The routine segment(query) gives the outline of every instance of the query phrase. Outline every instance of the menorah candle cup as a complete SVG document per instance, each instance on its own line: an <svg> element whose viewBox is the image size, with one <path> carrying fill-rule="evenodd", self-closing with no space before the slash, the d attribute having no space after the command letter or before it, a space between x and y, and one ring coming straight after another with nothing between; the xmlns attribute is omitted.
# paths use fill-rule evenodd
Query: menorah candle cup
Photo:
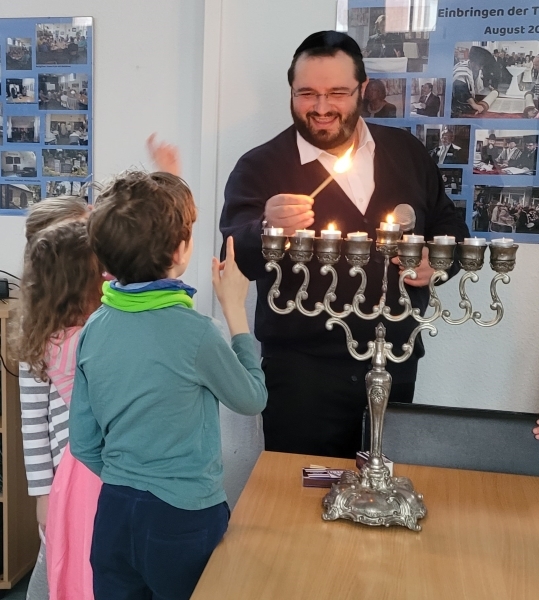
<svg viewBox="0 0 539 600"><path fill-rule="evenodd" d="M519 246L515 243L510 247L490 243L490 264L492 269L498 273L506 273L513 270L516 262L516 253Z"/></svg>
<svg viewBox="0 0 539 600"><path fill-rule="evenodd" d="M484 262L484 256L486 248L486 244L484 245L471 244L466 242L462 243L459 242L457 246L457 254L460 265L466 271L476 271L482 269Z"/></svg>
<svg viewBox="0 0 539 600"><path fill-rule="evenodd" d="M420 265L422 258L422 253L424 245L424 241L413 241L411 242L403 239L397 242L399 264L404 268L410 268L415 269ZM419 238L423 236L415 236Z"/></svg>
<svg viewBox="0 0 539 600"><path fill-rule="evenodd" d="M345 239L343 242L343 253L347 262L353 266L362 267L369 263L370 257L370 251L372 243L372 239L369 239L358 241L351 239Z"/></svg>
<svg viewBox="0 0 539 600"><path fill-rule="evenodd" d="M376 231L377 238L376 239L376 250L386 256L393 257L397 255L398 247L397 242L401 237L402 233L400 228L396 231L391 231L379 228L377 228Z"/></svg>
<svg viewBox="0 0 539 600"><path fill-rule="evenodd" d="M323 264L328 264L332 265L337 263L340 258L342 239L314 238L314 248L316 256L319 262Z"/></svg>
<svg viewBox="0 0 539 600"><path fill-rule="evenodd" d="M295 235L290 237L289 240L290 244L289 249L289 255L292 261L304 263L311 261L313 256L314 238L309 236L301 235L297 235L298 231Z"/></svg>
<svg viewBox="0 0 539 600"><path fill-rule="evenodd" d="M448 242L440 243L432 241L426 243L429 250L429 263L431 267L436 270L446 270L450 268L454 260L454 250L456 246L456 242L446 243Z"/></svg>
<svg viewBox="0 0 539 600"><path fill-rule="evenodd" d="M262 240L262 253L266 261L279 261L284 258L287 238L283 233L283 229L279 228L267 228L261 236Z"/></svg>

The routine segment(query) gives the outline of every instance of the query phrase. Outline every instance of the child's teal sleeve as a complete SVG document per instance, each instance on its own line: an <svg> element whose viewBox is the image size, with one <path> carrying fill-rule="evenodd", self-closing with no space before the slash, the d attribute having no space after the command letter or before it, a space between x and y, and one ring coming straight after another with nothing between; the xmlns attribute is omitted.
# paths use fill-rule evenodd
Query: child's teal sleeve
<svg viewBox="0 0 539 600"><path fill-rule="evenodd" d="M217 399L230 409L238 413L246 415L256 415L266 407L267 397L264 374L260 366L260 360L256 352L253 337L249 334L238 334L232 338L232 349L216 327L211 323L204 334L197 354L196 363L197 372L200 379L200 384L208 388Z"/></svg>
<svg viewBox="0 0 539 600"><path fill-rule="evenodd" d="M69 427L69 436L70 448L72 455L100 477L103 466L101 453L104 445L104 441L101 429L93 414L89 400L87 380L79 364L79 350L83 341L82 335L77 352L77 364L70 408Z"/></svg>

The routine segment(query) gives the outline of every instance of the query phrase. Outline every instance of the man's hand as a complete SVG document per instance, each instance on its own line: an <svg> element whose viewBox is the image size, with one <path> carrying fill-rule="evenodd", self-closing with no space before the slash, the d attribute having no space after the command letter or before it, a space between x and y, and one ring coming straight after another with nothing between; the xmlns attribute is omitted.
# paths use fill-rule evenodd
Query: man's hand
<svg viewBox="0 0 539 600"><path fill-rule="evenodd" d="M269 226L284 228L284 235L292 235L298 229L305 229L314 223L314 213L312 209L314 200L310 197L305 195L287 194L279 194L272 197L266 202L265 209L265 217Z"/></svg>
<svg viewBox="0 0 539 600"><path fill-rule="evenodd" d="M409 285L415 287L422 287L428 285L431 277L435 270L429 265L428 258L428 248L424 247L422 251L422 260L419 266L415 269L417 276L416 280L408 277L404 279L404 282ZM398 256L392 259L393 264L399 264ZM402 266L399 266L399 273L405 270Z"/></svg>
<svg viewBox="0 0 539 600"><path fill-rule="evenodd" d="M537 422L538 427L536 427L533 429L533 433L535 437L535 438L539 440L539 419Z"/></svg>

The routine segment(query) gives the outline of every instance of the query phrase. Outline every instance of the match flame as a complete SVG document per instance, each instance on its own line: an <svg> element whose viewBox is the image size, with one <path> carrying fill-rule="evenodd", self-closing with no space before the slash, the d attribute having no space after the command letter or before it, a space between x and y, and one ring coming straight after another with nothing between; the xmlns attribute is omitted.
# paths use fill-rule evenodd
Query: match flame
<svg viewBox="0 0 539 600"><path fill-rule="evenodd" d="M351 155L354 148L354 144L347 150L343 156L336 161L333 170L337 173L344 173L350 168L352 163L351 159Z"/></svg>
<svg viewBox="0 0 539 600"><path fill-rule="evenodd" d="M394 223L394 218L392 214L391 214L387 216L386 221L387 223L392 224Z"/></svg>

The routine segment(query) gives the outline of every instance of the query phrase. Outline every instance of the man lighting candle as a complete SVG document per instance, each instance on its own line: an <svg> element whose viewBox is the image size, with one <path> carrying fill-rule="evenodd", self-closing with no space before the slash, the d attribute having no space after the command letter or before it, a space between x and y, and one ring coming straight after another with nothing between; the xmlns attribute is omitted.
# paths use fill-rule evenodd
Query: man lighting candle
<svg viewBox="0 0 539 600"><path fill-rule="evenodd" d="M404 130L365 123L360 117L363 93L368 82L359 46L351 37L333 30L312 34L297 48L288 75L293 125L272 140L247 153L239 161L228 179L220 226L224 237L234 236L237 262L244 274L257 283L258 297L254 332L262 344L263 366L270 398L263 416L266 450L352 458L360 447L362 413L366 404L365 375L371 364L351 359L342 329L325 330L326 315L307 318L296 311L284 316L275 314L267 304L267 295L276 274L267 272L261 252L261 232L264 224L283 228L285 235L292 236L296 230L313 229L319 235L332 221L345 239L349 232L364 232L375 241L377 227L400 204L410 204L417 214L414 232L429 241L436 235L453 235L459 242L470 233L445 194L440 172L422 144ZM423 343L418 338L412 358L403 364L389 363L387 367L393 377L391 401L412 402L418 360L424 353ZM380 298L384 259L372 245L372 259L365 268L369 278L362 311L369 313ZM425 259L417 269L418 279L408 281L412 303L424 313L428 302L427 284L432 271ZM342 258L336 266L339 278L334 309L339 310L352 299L359 283L348 274L349 266ZM310 309L323 298L330 282L319 273L320 265L314 260L308 263L311 275L308 298L303 304ZM376 322L362 320L353 315L346 320L359 344L357 352L366 352L368 341L374 339ZM384 322L388 338L397 354L416 324L409 318L401 323ZM288 258L284 257L280 302L294 297L300 284ZM391 264L387 300L395 313L400 312L398 285L399 267ZM354 144L351 169L343 173L334 173L333 165ZM313 199L308 195L332 174L334 179Z"/></svg>

